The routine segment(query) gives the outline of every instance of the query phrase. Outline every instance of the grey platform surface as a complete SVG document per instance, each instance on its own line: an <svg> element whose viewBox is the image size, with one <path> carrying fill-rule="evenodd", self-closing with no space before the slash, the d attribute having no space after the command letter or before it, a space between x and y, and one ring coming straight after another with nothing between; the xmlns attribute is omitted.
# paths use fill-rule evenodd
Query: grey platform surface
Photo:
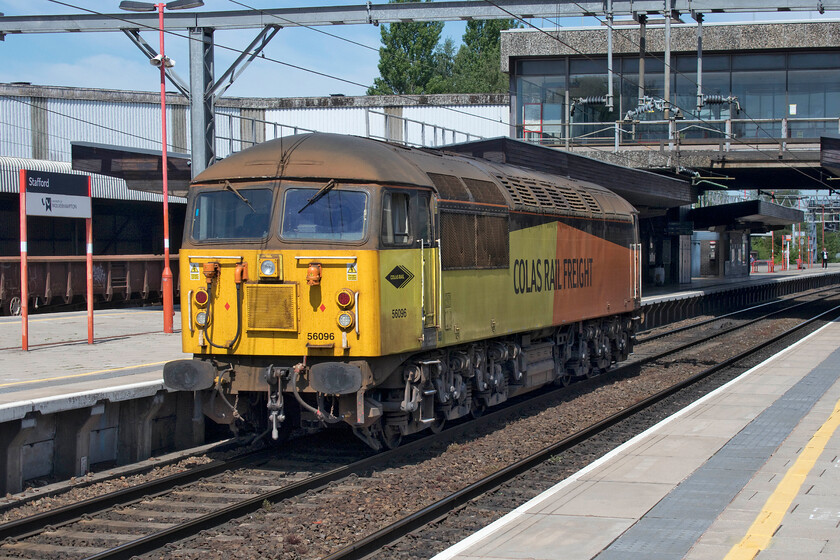
<svg viewBox="0 0 840 560"><path fill-rule="evenodd" d="M162 388L162 369L165 362L187 356L181 353L180 316L176 309L173 334L163 333L163 313L161 308L135 308L131 309L97 310L94 314L94 345L87 344L87 312L70 312L38 314L29 316L29 351L21 351L21 317L0 317L0 422L22 418L28 411L37 410L46 413L89 406L104 397L114 401L152 395Z"/></svg>
<svg viewBox="0 0 840 560"><path fill-rule="evenodd" d="M791 559L840 558L840 434L834 432L840 421L840 323L833 323L761 364L719 390L664 421L464 541L437 555L434 560L609 559Z"/></svg>

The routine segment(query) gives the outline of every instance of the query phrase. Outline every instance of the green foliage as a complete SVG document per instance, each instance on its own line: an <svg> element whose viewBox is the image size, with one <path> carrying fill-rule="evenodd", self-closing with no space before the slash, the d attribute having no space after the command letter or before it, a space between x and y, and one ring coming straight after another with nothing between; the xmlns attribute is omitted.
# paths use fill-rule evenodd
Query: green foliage
<svg viewBox="0 0 840 560"><path fill-rule="evenodd" d="M775 231L772 237L753 237L751 241L751 250L757 252L757 260L771 260L771 238L773 242L772 256L775 263L780 265L783 261L783 235L791 235L791 228L787 227L781 230ZM825 231L825 246L829 254L829 262L839 262L837 256L840 252L840 233ZM821 264L820 254L823 247L821 226L817 224L817 246L810 249L815 252L817 256L813 264ZM790 249L790 265L795 266L796 260L799 256L799 248L798 243L792 243ZM802 251L803 258L807 261L807 244L803 238Z"/></svg>
<svg viewBox="0 0 840 560"><path fill-rule="evenodd" d="M368 90L368 95L442 93L506 93L509 88L508 75L500 71L500 31L516 27L516 22L511 20L468 21L463 38L464 43L456 50L453 40L447 39L440 45L439 40L443 23L399 23L381 27L382 43L379 66L380 76ZM392 0L392 2L402 2L408 0Z"/></svg>
<svg viewBox="0 0 840 560"><path fill-rule="evenodd" d="M381 40L383 45L380 49L380 60L379 64L380 78L376 78L373 86L368 89L368 95L406 94L417 94L428 93L427 89L429 82L436 73L435 53L444 24L440 22L427 22L425 23L398 23L381 26ZM404 2L408 0L392 0L392 3Z"/></svg>
<svg viewBox="0 0 840 560"><path fill-rule="evenodd" d="M515 22L511 20L489 20L485 21L469 21L463 38L464 42L454 60L452 87L452 92L463 93L502 93L508 91L509 87L508 75L500 71L500 43L501 31L515 27Z"/></svg>

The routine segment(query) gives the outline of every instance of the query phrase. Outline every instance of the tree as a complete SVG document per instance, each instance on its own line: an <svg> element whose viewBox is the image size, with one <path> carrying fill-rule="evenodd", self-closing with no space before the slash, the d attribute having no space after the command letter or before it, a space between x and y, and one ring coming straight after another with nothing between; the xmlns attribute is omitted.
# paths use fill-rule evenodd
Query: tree
<svg viewBox="0 0 840 560"><path fill-rule="evenodd" d="M500 45L501 31L517 27L515 20L494 20L478 21L474 20L468 22L463 38L464 43L459 50L454 60L453 69L452 91L460 93L503 93L508 91L509 87L508 76L500 70Z"/></svg>
<svg viewBox="0 0 840 560"><path fill-rule="evenodd" d="M379 69L380 77L375 79L373 86L368 89L368 95L406 94L417 94L428 93L428 86L435 74L436 65L435 54L444 23L440 22L428 22L424 23L396 23L382 26ZM390 0L394 3L403 2L408 0Z"/></svg>
<svg viewBox="0 0 840 560"><path fill-rule="evenodd" d="M434 74L427 85L427 93L448 93L452 92L452 86L454 66L455 50L454 41L450 38L446 38L443 44L436 48L433 56L434 60Z"/></svg>

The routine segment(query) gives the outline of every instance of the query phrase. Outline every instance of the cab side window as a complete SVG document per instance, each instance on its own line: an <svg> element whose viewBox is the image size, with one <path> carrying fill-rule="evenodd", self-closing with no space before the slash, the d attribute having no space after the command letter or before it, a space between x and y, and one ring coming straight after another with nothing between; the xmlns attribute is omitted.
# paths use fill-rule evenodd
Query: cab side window
<svg viewBox="0 0 840 560"><path fill-rule="evenodd" d="M408 193L392 191L386 191L383 198L382 217L382 242L387 245L407 246L411 244L412 240L409 224L409 218L410 196Z"/></svg>

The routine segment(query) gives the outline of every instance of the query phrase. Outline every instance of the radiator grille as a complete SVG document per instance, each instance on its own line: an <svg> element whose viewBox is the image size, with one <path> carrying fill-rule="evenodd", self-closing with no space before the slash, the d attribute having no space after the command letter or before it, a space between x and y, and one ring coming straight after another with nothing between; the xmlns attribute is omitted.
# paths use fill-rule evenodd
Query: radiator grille
<svg viewBox="0 0 840 560"><path fill-rule="evenodd" d="M280 284L270 285L246 284L247 330L297 331L297 284Z"/></svg>
<svg viewBox="0 0 840 560"><path fill-rule="evenodd" d="M459 178L451 175L432 173L427 173L442 198L448 200L470 201L469 194L465 186Z"/></svg>
<svg viewBox="0 0 840 560"><path fill-rule="evenodd" d="M473 196L475 202L502 205L507 206L507 202L498 185L490 181L478 180L479 179L464 178L463 181Z"/></svg>
<svg viewBox="0 0 840 560"><path fill-rule="evenodd" d="M568 184L552 183L521 177L496 175L510 195L516 205L528 210L538 209L543 212L554 214L562 214L570 211L578 213L592 213L597 214L603 212L595 196L573 183Z"/></svg>

